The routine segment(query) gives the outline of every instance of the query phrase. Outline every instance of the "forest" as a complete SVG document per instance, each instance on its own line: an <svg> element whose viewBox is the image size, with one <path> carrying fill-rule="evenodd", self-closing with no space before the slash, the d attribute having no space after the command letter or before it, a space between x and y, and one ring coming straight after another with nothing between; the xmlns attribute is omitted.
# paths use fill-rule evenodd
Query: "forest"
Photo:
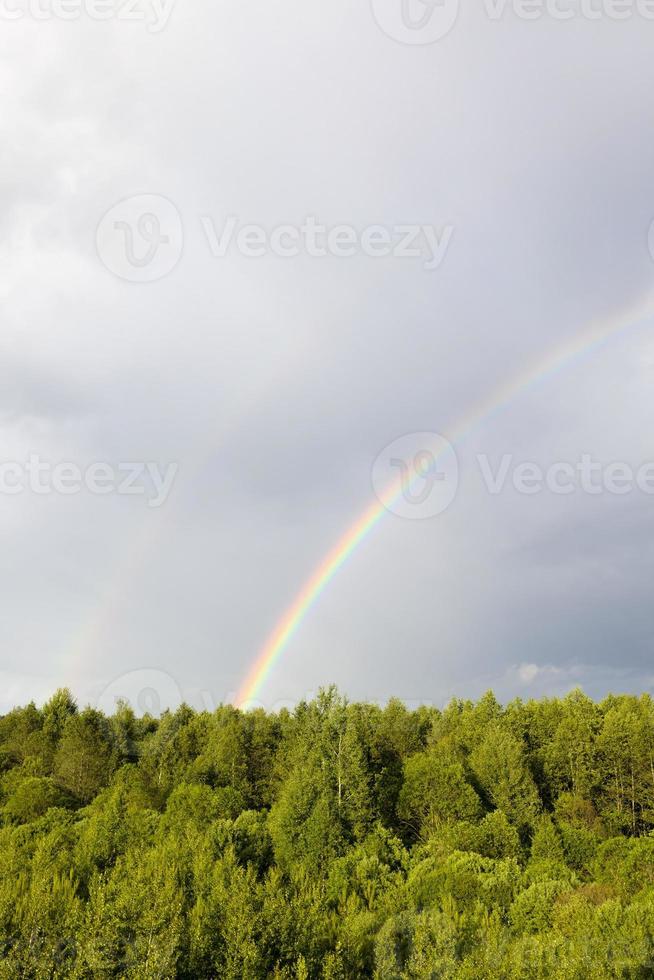
<svg viewBox="0 0 654 980"><path fill-rule="evenodd" d="M409 709L398 699L385 704L351 703L331 687L312 700L274 714L222 706L210 713L184 706L156 717L137 717L127 703L118 703L112 716L77 706L68 689L59 690L41 709L33 703L0 716L0 978L271 978L513 980L654 977L654 702L650 696L610 695L598 704L578 689L561 698L498 703L491 691L476 702L455 699L444 708Z"/></svg>

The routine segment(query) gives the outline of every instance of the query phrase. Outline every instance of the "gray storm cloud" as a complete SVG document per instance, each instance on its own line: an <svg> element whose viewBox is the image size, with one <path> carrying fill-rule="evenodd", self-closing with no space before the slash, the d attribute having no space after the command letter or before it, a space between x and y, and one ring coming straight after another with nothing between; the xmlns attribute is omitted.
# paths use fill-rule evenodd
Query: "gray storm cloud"
<svg viewBox="0 0 654 980"><path fill-rule="evenodd" d="M38 453L52 460L176 463L179 471L164 506L152 511L137 497L1 495L4 708L69 683L83 701L134 669L161 670L191 699L231 697L275 623L323 556L372 500L371 466L384 447L408 432L450 432L471 406L603 315L618 315L650 292L654 278L647 231L654 216L651 29L640 21L489 18L481 5L462 6L452 30L431 45L403 45L379 27L368 4L271 3L174 5L161 30L150 31L148 19L7 20L0 33L4 100L0 236L0 426L3 462ZM296 699L334 680L352 697L441 701L494 686L502 697L552 692L580 683L595 695L610 688L651 689L652 506L646 497L488 495L474 470L476 452L548 464L586 454L638 464L652 457L654 341L648 321L526 391L457 446L462 477L449 510L426 522L387 516L339 573L298 630L261 696L268 703ZM213 255L201 216L274 230L316 215L326 226L453 228L439 267L391 255ZM182 217L175 265L154 282L129 281L107 268L95 246L98 225L111 208L135 195L164 195ZM167 229L149 224L153 243Z"/></svg>

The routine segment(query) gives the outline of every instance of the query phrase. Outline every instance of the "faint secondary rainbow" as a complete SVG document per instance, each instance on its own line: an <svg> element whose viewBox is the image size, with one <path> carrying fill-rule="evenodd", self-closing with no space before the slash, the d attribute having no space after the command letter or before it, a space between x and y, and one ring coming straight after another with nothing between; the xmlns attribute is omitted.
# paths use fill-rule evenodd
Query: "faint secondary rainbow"
<svg viewBox="0 0 654 980"><path fill-rule="evenodd" d="M389 507L402 491L401 479L391 484L380 500L375 500L343 535L313 572L264 644L251 667L235 699L235 704L243 707L256 700L272 670L310 610L343 565L388 511ZM654 306L649 296L646 301L634 304L611 317L593 321L590 326L572 340L547 353L542 359L493 391L491 395L475 406L456 424L447 437L454 445L467 436L475 427L512 402L514 398L536 383L544 380L583 356L587 356L622 332L640 325L654 316Z"/></svg>

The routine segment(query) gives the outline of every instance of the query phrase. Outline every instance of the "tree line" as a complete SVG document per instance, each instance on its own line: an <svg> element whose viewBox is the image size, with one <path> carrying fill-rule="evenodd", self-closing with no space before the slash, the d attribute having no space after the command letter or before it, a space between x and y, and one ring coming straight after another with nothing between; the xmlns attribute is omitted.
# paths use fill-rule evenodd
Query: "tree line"
<svg viewBox="0 0 654 980"><path fill-rule="evenodd" d="M654 978L654 703L649 696L610 695L598 704L577 689L562 699L516 700L503 707L490 691L478 701L454 700L444 709L349 702L332 687L290 712L240 711L228 706L201 713L185 705L158 718L137 715L123 702L110 717L92 708L79 709L68 690L59 690L41 709L33 703L0 717L0 978L253 978L419 980Z"/></svg>

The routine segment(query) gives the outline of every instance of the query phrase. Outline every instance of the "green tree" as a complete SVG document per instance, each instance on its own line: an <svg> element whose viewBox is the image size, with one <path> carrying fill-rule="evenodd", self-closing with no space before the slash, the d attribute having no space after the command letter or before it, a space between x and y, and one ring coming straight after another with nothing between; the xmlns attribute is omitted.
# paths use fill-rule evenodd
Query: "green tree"
<svg viewBox="0 0 654 980"><path fill-rule="evenodd" d="M596 741L601 722L601 710L580 690L575 690L565 697L560 705L560 720L552 737L543 752L544 768L551 785L554 796L565 790L585 799L591 799L598 779Z"/></svg>
<svg viewBox="0 0 654 980"><path fill-rule="evenodd" d="M605 817L615 828L626 827L634 834L641 828L654 826L654 768L653 764L654 744L654 720L649 700L639 703L637 699L623 697L604 714L601 729L597 738L597 748L602 789L600 796Z"/></svg>
<svg viewBox="0 0 654 980"><path fill-rule="evenodd" d="M442 822L460 820L474 820L482 816L481 801L472 786L467 782L463 765L448 748L435 745L427 751L415 754L404 763L404 780L398 804L398 812L401 818L408 822L416 833L432 833Z"/></svg>
<svg viewBox="0 0 654 980"><path fill-rule="evenodd" d="M510 821L520 826L531 823L540 809L540 803L537 790L528 766L525 747L511 732L503 728L500 724L494 723L489 728L485 738L470 755L470 764L473 772L488 801L495 807L503 811Z"/></svg>
<svg viewBox="0 0 654 980"><path fill-rule="evenodd" d="M54 769L55 779L59 786L70 793L82 803L89 803L100 789L108 783L117 761L112 739L107 721L102 714L88 707L82 713L70 715L65 723L54 761Z"/></svg>
<svg viewBox="0 0 654 980"><path fill-rule="evenodd" d="M20 823L30 822L44 815L49 808L64 805L67 799L50 777L26 776L20 780L5 804L4 813L10 821Z"/></svg>
<svg viewBox="0 0 654 980"><path fill-rule="evenodd" d="M78 708L69 688L62 688L57 690L50 700L42 708L43 732L52 743L56 744L62 736L68 720L77 714Z"/></svg>

